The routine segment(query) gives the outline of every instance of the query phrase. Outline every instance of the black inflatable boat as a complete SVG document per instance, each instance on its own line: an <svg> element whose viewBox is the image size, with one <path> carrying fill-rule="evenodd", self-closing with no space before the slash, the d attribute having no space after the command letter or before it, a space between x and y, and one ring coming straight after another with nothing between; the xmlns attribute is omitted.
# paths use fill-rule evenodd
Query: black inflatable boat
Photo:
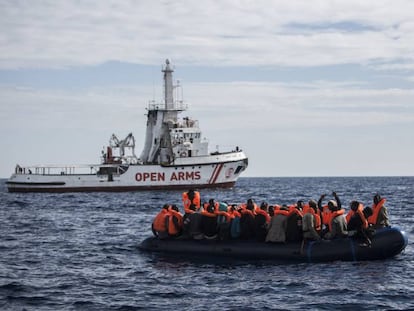
<svg viewBox="0 0 414 311"><path fill-rule="evenodd" d="M282 261L317 262L335 261L339 260L344 261L353 261L376 260L390 258L399 254L404 250L408 243L408 238L404 232L395 227L387 227L376 231L372 237L370 246L365 245L353 238L347 238L309 242L305 243L302 248L301 242L297 243L276 244L253 241L233 240L224 241L216 240L192 240L176 238L162 240L155 237L146 238L139 246L140 250L152 252L165 253L178 255L202 257L213 256L230 257L238 259L255 259L264 260L268 259Z"/></svg>

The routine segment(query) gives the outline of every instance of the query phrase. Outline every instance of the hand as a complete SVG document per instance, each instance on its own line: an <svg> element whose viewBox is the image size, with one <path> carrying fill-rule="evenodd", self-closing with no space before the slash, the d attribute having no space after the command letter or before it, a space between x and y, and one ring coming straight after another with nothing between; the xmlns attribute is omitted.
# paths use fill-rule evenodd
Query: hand
<svg viewBox="0 0 414 311"><path fill-rule="evenodd" d="M332 195L335 197L337 197L337 193L334 191L333 190Z"/></svg>

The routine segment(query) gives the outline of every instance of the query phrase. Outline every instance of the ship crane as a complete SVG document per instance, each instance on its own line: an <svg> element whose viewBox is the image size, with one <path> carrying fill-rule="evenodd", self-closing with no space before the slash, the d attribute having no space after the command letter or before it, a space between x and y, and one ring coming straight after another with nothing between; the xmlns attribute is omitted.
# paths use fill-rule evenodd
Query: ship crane
<svg viewBox="0 0 414 311"><path fill-rule="evenodd" d="M122 162L133 163L137 163L138 160L135 154L135 139L132 133L130 133L122 140L118 139L118 137L114 134L113 133L110 139L109 144L112 149L119 149L119 158ZM125 150L126 148L130 149L131 155L125 155Z"/></svg>

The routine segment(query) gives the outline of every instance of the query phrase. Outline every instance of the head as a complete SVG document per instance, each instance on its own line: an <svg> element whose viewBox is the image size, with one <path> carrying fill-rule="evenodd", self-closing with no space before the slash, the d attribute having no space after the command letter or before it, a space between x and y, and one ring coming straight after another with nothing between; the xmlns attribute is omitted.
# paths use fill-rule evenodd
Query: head
<svg viewBox="0 0 414 311"><path fill-rule="evenodd" d="M268 212L271 217L275 216L274 215L274 206L270 205L269 207L268 205Z"/></svg>
<svg viewBox="0 0 414 311"><path fill-rule="evenodd" d="M373 198L373 200L374 204L378 204L381 200L382 199L380 195L377 193Z"/></svg>
<svg viewBox="0 0 414 311"><path fill-rule="evenodd" d="M254 203L252 199L250 197L247 201L246 208L249 210L253 211L254 209Z"/></svg>
<svg viewBox="0 0 414 311"><path fill-rule="evenodd" d="M179 212L179 210L177 206L178 205L173 204L171 207L172 210Z"/></svg>
<svg viewBox="0 0 414 311"><path fill-rule="evenodd" d="M280 210L288 211L289 209L289 207L285 204L283 204L280 208Z"/></svg>
<svg viewBox="0 0 414 311"><path fill-rule="evenodd" d="M187 193L188 197L192 200L195 196L195 193L193 189L190 189Z"/></svg>
<svg viewBox="0 0 414 311"><path fill-rule="evenodd" d="M220 202L219 205L219 210L222 211L227 212L228 210L228 204L224 202Z"/></svg>
<svg viewBox="0 0 414 311"><path fill-rule="evenodd" d="M212 213L214 213L215 209L214 205L210 204L209 204L207 208L207 212Z"/></svg>
<svg viewBox="0 0 414 311"><path fill-rule="evenodd" d="M330 211L336 211L338 209L337 204L338 203L334 200L330 200L328 203L328 207Z"/></svg>
<svg viewBox="0 0 414 311"><path fill-rule="evenodd" d="M266 211L268 210L268 203L266 202L262 202L260 206L260 209Z"/></svg>
<svg viewBox="0 0 414 311"><path fill-rule="evenodd" d="M169 204L164 204L163 209L168 210L170 206Z"/></svg>
<svg viewBox="0 0 414 311"><path fill-rule="evenodd" d="M304 202L302 200L298 200L296 204L296 208L300 210L304 210L303 209Z"/></svg>
<svg viewBox="0 0 414 311"><path fill-rule="evenodd" d="M373 212L372 208L368 206L364 208L363 213L366 219L367 218L369 217L372 216Z"/></svg>
<svg viewBox="0 0 414 311"><path fill-rule="evenodd" d="M317 209L317 202L315 200L311 199L308 203L311 209L312 208L316 213Z"/></svg>
<svg viewBox="0 0 414 311"><path fill-rule="evenodd" d="M353 200L350 204L350 209L355 212L356 211L357 211L359 204L359 202L355 200Z"/></svg>

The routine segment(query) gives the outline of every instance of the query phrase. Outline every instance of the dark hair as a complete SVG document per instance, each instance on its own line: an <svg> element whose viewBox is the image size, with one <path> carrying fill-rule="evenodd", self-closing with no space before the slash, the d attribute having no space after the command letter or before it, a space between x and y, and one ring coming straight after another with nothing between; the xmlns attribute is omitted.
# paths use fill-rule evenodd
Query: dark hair
<svg viewBox="0 0 414 311"><path fill-rule="evenodd" d="M193 189L191 189L187 192L188 198L192 201L195 197L195 193Z"/></svg>
<svg viewBox="0 0 414 311"><path fill-rule="evenodd" d="M366 218L371 217L369 216L373 215L373 211L371 207L368 206L364 208L363 213Z"/></svg>
<svg viewBox="0 0 414 311"><path fill-rule="evenodd" d="M355 212L356 211L357 211L359 204L359 202L355 200L351 202L350 205L351 210Z"/></svg>
<svg viewBox="0 0 414 311"><path fill-rule="evenodd" d="M315 200L311 199L309 202L309 206L314 209L318 208L317 207L317 202Z"/></svg>
<svg viewBox="0 0 414 311"><path fill-rule="evenodd" d="M270 205L268 208L268 212L271 217L275 216L274 215L274 206Z"/></svg>
<svg viewBox="0 0 414 311"><path fill-rule="evenodd" d="M252 199L250 197L247 201L246 209L247 208L249 210L253 211L254 209L254 204Z"/></svg>
<svg viewBox="0 0 414 311"><path fill-rule="evenodd" d="M378 193L376 194L375 195L373 199L374 203L377 204L381 201L382 198L381 197Z"/></svg>

